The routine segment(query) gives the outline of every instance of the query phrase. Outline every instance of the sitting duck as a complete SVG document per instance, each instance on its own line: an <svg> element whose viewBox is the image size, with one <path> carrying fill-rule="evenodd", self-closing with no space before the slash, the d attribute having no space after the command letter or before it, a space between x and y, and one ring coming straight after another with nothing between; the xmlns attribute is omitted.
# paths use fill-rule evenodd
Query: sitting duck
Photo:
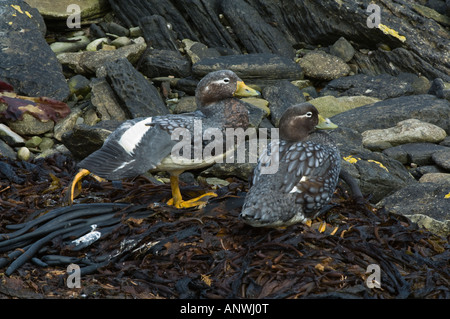
<svg viewBox="0 0 450 319"><path fill-rule="evenodd" d="M78 165L80 169L74 178L69 188L68 197L69 204L73 204L75 185L79 185L80 180L91 173L101 178L114 181L137 176L151 170L169 172L172 194L172 198L166 203L177 208L185 208L201 206L207 202L203 198L216 197L216 193L207 193L194 199L183 201L179 187L179 175L186 170L197 169L211 165L224 154L217 154L204 159L181 158L176 156L178 160L174 160L173 148L179 141L172 139L173 134L184 130L194 139L194 127L197 123L201 123L201 135L209 128L217 128L223 132L226 128L241 128L245 129L249 126L248 110L244 102L235 97L258 96L259 92L249 87L233 72L229 70L220 70L208 74L199 81L195 94L198 110L192 113L172 114L127 120L108 136L101 148L82 160ZM204 148L205 144L200 144Z"/></svg>
<svg viewBox="0 0 450 319"><path fill-rule="evenodd" d="M272 141L260 157L254 172L252 184L246 196L240 218L246 223L255 227L284 227L300 222L304 223L319 216L323 207L329 202L336 188L340 174L341 164L340 153L333 140L326 132L316 129L332 129L338 127L318 114L318 110L311 103L301 103L288 108L282 116L279 123L279 133L280 139ZM278 169L274 172L264 174L263 169L272 165L277 161Z"/></svg>

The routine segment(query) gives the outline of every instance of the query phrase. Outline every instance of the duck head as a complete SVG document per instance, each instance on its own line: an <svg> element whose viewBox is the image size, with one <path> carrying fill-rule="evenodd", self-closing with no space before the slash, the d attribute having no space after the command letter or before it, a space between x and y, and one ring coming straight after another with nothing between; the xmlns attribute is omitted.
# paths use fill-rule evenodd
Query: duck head
<svg viewBox="0 0 450 319"><path fill-rule="evenodd" d="M209 73L201 79L197 86L195 94L198 107L204 107L217 102L235 97L235 96L242 97L259 96L260 93L246 85L232 70L220 70Z"/></svg>
<svg viewBox="0 0 450 319"><path fill-rule="evenodd" d="M338 127L328 119L323 118L312 104L308 103L300 103L302 104L297 104L287 109L282 116L279 123L280 138L287 141L301 141L305 139L313 132L317 129L333 129Z"/></svg>

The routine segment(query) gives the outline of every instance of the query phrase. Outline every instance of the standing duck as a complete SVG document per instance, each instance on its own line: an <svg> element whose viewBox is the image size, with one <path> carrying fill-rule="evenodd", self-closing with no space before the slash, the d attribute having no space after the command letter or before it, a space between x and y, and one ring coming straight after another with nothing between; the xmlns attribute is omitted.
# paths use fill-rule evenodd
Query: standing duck
<svg viewBox="0 0 450 319"><path fill-rule="evenodd" d="M240 218L246 223L255 227L277 227L286 226L316 218L321 213L321 209L329 202L335 190L339 177L341 160L339 152L332 138L326 133L315 129L332 129L338 126L320 116L316 108L311 103L302 103L293 106L286 110L279 122L279 133L280 139L272 141L260 157L255 169L251 187L246 196ZM264 168L274 165L273 161L277 161L278 169L268 174L263 173Z"/></svg>
<svg viewBox="0 0 450 319"><path fill-rule="evenodd" d="M249 124L248 111L244 103L234 96L258 96L259 92L249 87L233 72L229 70L221 70L207 74L198 84L195 94L198 110L192 113L178 114L133 119L124 122L112 133L108 137L101 148L82 160L78 165L80 169L74 178L69 189L69 204L73 202L74 188L83 177L91 173L108 180L119 180L125 178L138 176L150 170L165 171L170 172L170 181L172 193L172 198L166 203L177 208L186 208L200 206L206 203L201 199L206 196L218 196L214 193L207 193L199 197L186 201L182 199L179 187L179 175L186 170L201 168L213 164L219 157L223 158L224 154L218 154L206 158L178 157L179 152L174 158L174 148L179 141L180 133L186 133L191 137L188 142L189 146L194 145L194 154L198 154L195 149L195 144L191 144L194 138L202 138L206 129L217 129L223 132L227 128L247 128ZM204 150L205 144L201 142L200 147Z"/></svg>

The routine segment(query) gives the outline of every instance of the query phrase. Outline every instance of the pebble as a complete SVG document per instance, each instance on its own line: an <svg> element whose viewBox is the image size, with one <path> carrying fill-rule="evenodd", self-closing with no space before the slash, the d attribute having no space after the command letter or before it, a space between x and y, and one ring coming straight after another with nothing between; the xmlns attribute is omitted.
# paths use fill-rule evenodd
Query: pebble
<svg viewBox="0 0 450 319"><path fill-rule="evenodd" d="M25 146L29 148L37 148L40 144L42 142L42 138L38 136L34 136L30 138L30 139L25 142Z"/></svg>
<svg viewBox="0 0 450 319"><path fill-rule="evenodd" d="M17 158L20 160L28 161L31 157L31 153L29 149L26 147L21 147L17 152Z"/></svg>
<svg viewBox="0 0 450 319"><path fill-rule="evenodd" d="M50 45L50 47L54 53L59 54L66 52L77 52L77 51L85 49L88 44L90 43L90 39L86 36L75 36L77 37L73 37L66 39L71 42L55 42Z"/></svg>
<svg viewBox="0 0 450 319"><path fill-rule="evenodd" d="M330 53L340 58L345 62L349 62L353 57L355 53L355 49L353 47L344 37L340 37L330 48Z"/></svg>
<svg viewBox="0 0 450 319"><path fill-rule="evenodd" d="M319 50L317 50L306 54L298 63L302 68L306 77L307 77L319 80L323 80L327 81L336 79L348 75L350 71L350 67L340 58L336 56L331 55Z"/></svg>
<svg viewBox="0 0 450 319"><path fill-rule="evenodd" d="M86 47L86 51L97 51L102 48L103 44L108 44L109 41L107 37L102 37L104 38L99 38L94 40L87 45Z"/></svg>

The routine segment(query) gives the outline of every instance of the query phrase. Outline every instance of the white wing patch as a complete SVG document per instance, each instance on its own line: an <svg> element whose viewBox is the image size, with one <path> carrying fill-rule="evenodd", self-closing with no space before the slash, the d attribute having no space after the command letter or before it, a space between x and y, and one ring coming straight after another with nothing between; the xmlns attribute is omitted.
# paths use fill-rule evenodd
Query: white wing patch
<svg viewBox="0 0 450 319"><path fill-rule="evenodd" d="M297 186L294 186L292 190L288 193L302 193L302 189L301 191ZM307 177L305 176L304 176L300 179L299 183L301 183L307 181Z"/></svg>
<svg viewBox="0 0 450 319"><path fill-rule="evenodd" d="M150 117L136 123L128 129L123 134L118 142L121 147L129 154L132 155L136 147L141 141L143 137L151 127L147 125L152 123L152 118Z"/></svg>

